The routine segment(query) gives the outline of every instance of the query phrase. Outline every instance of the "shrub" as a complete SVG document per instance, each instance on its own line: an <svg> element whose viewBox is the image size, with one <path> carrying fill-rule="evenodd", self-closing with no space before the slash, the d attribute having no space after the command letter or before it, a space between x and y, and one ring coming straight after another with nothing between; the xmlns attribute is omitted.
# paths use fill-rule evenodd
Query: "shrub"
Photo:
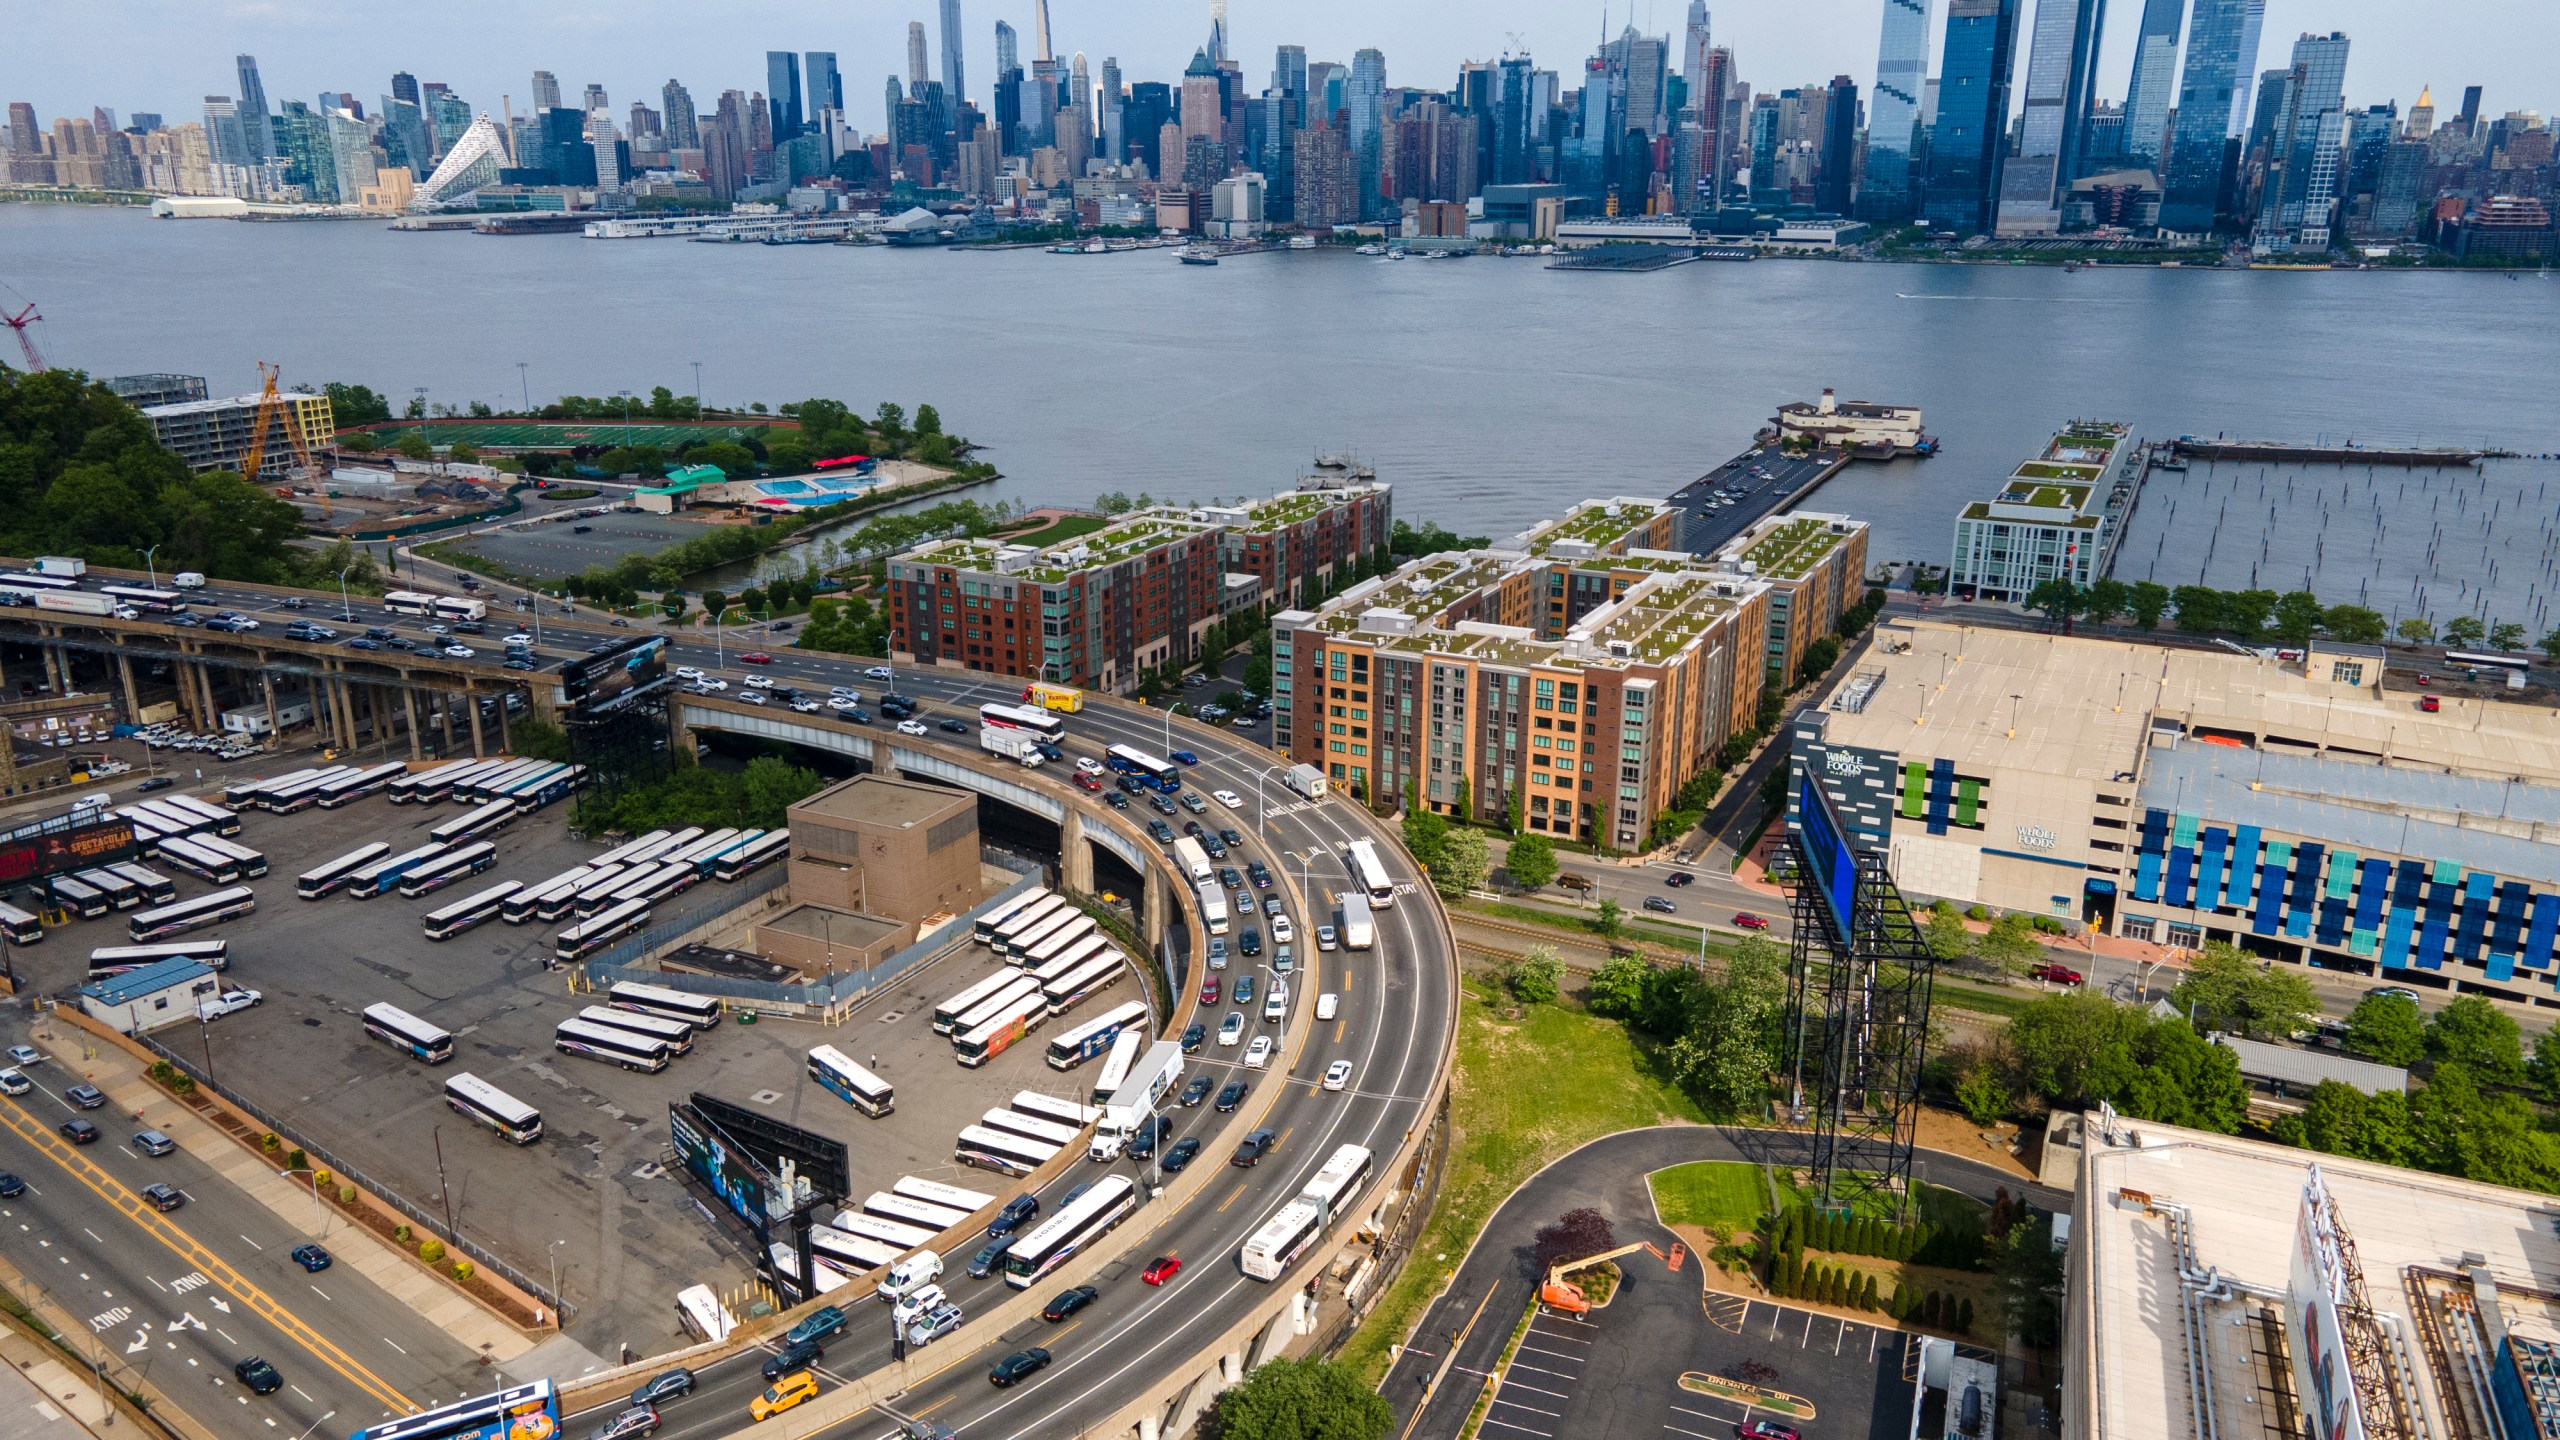
<svg viewBox="0 0 2560 1440"><path fill-rule="evenodd" d="M445 1253L445 1248L440 1240L431 1237L426 1239L419 1245L417 1253L421 1260L431 1265L440 1261Z"/></svg>
<svg viewBox="0 0 2560 1440"><path fill-rule="evenodd" d="M174 1094L182 1097L191 1094L196 1087L196 1082L188 1075L183 1072L177 1072L173 1077L170 1087Z"/></svg>
<svg viewBox="0 0 2560 1440"><path fill-rule="evenodd" d="M1973 1327L1973 1303L1970 1297L1964 1297L1959 1304L1954 1328L1961 1333L1970 1334Z"/></svg>
<svg viewBox="0 0 2560 1440"><path fill-rule="evenodd" d="M331 1172L325 1169L319 1169L314 1172L313 1183L322 1187L329 1187L332 1182Z"/></svg>
<svg viewBox="0 0 2560 1440"><path fill-rule="evenodd" d="M165 1086L170 1084L175 1073L175 1068L168 1062L164 1060L155 1062L149 1067L147 1074L150 1079Z"/></svg>
<svg viewBox="0 0 2560 1440"><path fill-rule="evenodd" d="M1872 1312L1880 1309L1877 1280L1872 1274L1864 1279L1859 1308Z"/></svg>
<svg viewBox="0 0 2560 1440"><path fill-rule="evenodd" d="M270 1131L262 1136L261 1145L264 1150L270 1152L277 1151L281 1146L280 1137Z"/></svg>
<svg viewBox="0 0 2560 1440"><path fill-rule="evenodd" d="M468 1282L476 1273L476 1267L468 1259L454 1263L451 1273L457 1281Z"/></svg>
<svg viewBox="0 0 2560 1440"><path fill-rule="evenodd" d="M352 1205L356 1202L358 1193L355 1186L351 1184L342 1184L338 1189L338 1197L342 1204Z"/></svg>
<svg viewBox="0 0 2560 1440"><path fill-rule="evenodd" d="M413 1239L413 1232L409 1225L403 1223L395 1226L393 1237L396 1242L405 1246Z"/></svg>
<svg viewBox="0 0 2560 1440"><path fill-rule="evenodd" d="M1986 922L1991 919L1990 913L1985 906L1976 903L1965 910L1966 918L1976 921Z"/></svg>
<svg viewBox="0 0 2560 1440"><path fill-rule="evenodd" d="M300 1170L307 1167L307 1155L303 1149L296 1147L289 1151L287 1158L287 1168L293 1170Z"/></svg>

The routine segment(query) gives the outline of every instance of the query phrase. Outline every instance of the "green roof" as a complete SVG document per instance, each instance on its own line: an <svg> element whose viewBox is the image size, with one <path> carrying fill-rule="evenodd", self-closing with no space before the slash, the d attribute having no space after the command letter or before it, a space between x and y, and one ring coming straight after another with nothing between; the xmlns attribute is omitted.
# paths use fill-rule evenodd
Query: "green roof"
<svg viewBox="0 0 2560 1440"><path fill-rule="evenodd" d="M1620 541L1649 521L1665 507L1648 503L1611 504L1604 502L1586 502L1574 511L1534 535L1529 548L1531 553L1542 555L1560 541L1582 541L1604 548Z"/></svg>
<svg viewBox="0 0 2560 1440"><path fill-rule="evenodd" d="M1794 517L1769 531L1750 544L1741 558L1753 565L1759 574L1788 580L1802 579L1848 537L1832 530L1828 521Z"/></svg>

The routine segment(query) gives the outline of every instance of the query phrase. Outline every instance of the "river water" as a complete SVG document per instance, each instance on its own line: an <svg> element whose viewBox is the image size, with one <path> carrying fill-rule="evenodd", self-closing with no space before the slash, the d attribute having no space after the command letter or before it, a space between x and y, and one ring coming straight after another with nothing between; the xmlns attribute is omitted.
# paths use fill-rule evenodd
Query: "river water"
<svg viewBox="0 0 2560 1440"><path fill-rule="evenodd" d="M1986 494L2059 423L2080 415L2128 420L2138 432L2560 451L2560 282L2540 276L2129 270L1758 261L1631 275L1550 271L1535 259L1392 262L1331 251L1235 257L1214 268L1178 266L1168 252L1077 256L388 232L380 223L157 222L135 211L0 205L0 276L40 304L47 357L99 373L163 370L210 375L218 392L255 389L255 359L282 363L287 382L348 379L403 400L422 384L440 404L692 387L696 360L713 404L832 395L867 413L882 400L932 404L1007 474L982 495L1081 505L1111 489L1188 500L1264 494L1289 485L1316 454L1354 453L1396 486L1399 515L1498 536L1588 496L1664 495L1740 449L1776 405L1821 391L1920 405L1945 451L1935 460L1854 467L1809 502L1873 521L1876 557L1943 559L1955 507ZM2257 472L2198 466L2171 495L2146 497L2118 574L2239 586L2257 561L2274 589L2311 577L2325 600L2444 615L2473 609L2486 582L2503 617L2524 620L2550 593L2553 464L2504 461L2457 501L2448 478L2404 497L2396 473L2296 472L2271 521Z"/></svg>

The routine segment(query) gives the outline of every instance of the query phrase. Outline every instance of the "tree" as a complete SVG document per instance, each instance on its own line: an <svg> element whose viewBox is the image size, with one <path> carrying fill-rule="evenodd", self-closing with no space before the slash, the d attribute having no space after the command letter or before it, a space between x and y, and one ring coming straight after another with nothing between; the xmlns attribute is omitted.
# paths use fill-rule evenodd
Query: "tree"
<svg viewBox="0 0 2560 1440"><path fill-rule="evenodd" d="M1540 1279L1556 1264L1588 1258L1615 1248L1614 1231L1608 1219L1597 1209L1582 1207L1567 1211L1554 1223L1539 1229L1533 1237L1532 1269Z"/></svg>
<svg viewBox="0 0 2560 1440"><path fill-rule="evenodd" d="M1822 678L1837 661L1841 644L1834 637L1826 635L1816 638L1808 644L1801 660L1796 680L1798 684L1810 684Z"/></svg>
<svg viewBox="0 0 2560 1440"><path fill-rule="evenodd" d="M2013 914L2001 917L1976 943L1975 951L1986 964L2003 972L2021 973L2042 959L2043 949L2028 917Z"/></svg>
<svg viewBox="0 0 2560 1440"><path fill-rule="evenodd" d="M2172 1004L2191 1012L2200 1028L2232 1031L2260 1040L2283 1040L2302 1028L2307 1017L2319 1008L2308 981L2297 971L2258 960L2226 942L2208 942L2191 963L2187 975L2172 992Z"/></svg>
<svg viewBox="0 0 2560 1440"><path fill-rule="evenodd" d="M2554 663L2560 663L2560 628L2555 628L2536 644Z"/></svg>
<svg viewBox="0 0 2560 1440"><path fill-rule="evenodd" d="M1499 983L1522 1005L1552 1003L1559 995L1562 964L1552 947L1536 946L1524 954L1514 957L1504 964L1498 974Z"/></svg>
<svg viewBox="0 0 2560 1440"><path fill-rule="evenodd" d="M2221 592L2200 585L2176 587L2170 598L2175 606L2177 629L2190 634L2208 633L2229 628L2224 617L2224 596Z"/></svg>
<svg viewBox="0 0 2560 1440"><path fill-rule="evenodd" d="M1559 872L1553 840L1541 834L1530 832L1519 835L1510 842L1504 865L1515 885L1524 890L1536 890L1552 882Z"/></svg>
<svg viewBox="0 0 2560 1440"><path fill-rule="evenodd" d="M920 404L916 409L913 429L917 435L924 436L942 435L941 419L935 407L929 404Z"/></svg>
<svg viewBox="0 0 2560 1440"><path fill-rule="evenodd" d="M2057 577L2040 582L2029 591L2023 602L2028 609L2042 612L2051 624L2065 629L2083 604L2082 593L2071 581Z"/></svg>
<svg viewBox="0 0 2560 1440"><path fill-rule="evenodd" d="M2526 1077L2521 1032L2518 1023L2483 995L2469 994L2454 998L2426 1023L2424 1041L2426 1052L2441 1061L2459 1063L2500 1084L2518 1084Z"/></svg>
<svg viewBox="0 0 2560 1440"><path fill-rule="evenodd" d="M1394 1426L1394 1411L1386 1399L1367 1386L1346 1364L1311 1358L1274 1360L1252 1370L1241 1383L1219 1394L1199 1423L1203 1440L1382 1440Z"/></svg>
<svg viewBox="0 0 2560 1440"><path fill-rule="evenodd" d="M2288 645L2298 647L2307 645L2326 620L2328 614L2316 597L2308 591L2293 591L2280 597L2274 609L2273 626L2277 638Z"/></svg>
<svg viewBox="0 0 2560 1440"><path fill-rule="evenodd" d="M2456 616L2446 622L2441 633L2446 646L2457 648L2468 648L2478 645L2485 638L2486 626L2478 617L2466 614Z"/></svg>
<svg viewBox="0 0 2560 1440"><path fill-rule="evenodd" d="M478 458L476 449L466 442L458 441L447 447L447 457L449 461L457 463L473 463Z"/></svg>
<svg viewBox="0 0 2560 1440"><path fill-rule="evenodd" d="M323 392L330 401L333 422L340 430L386 422L392 418L391 407L386 399L364 385L332 381L323 385Z"/></svg>
<svg viewBox="0 0 2560 1440"><path fill-rule="evenodd" d="M700 593L703 606L712 623L716 625L730 604L730 598L725 592L715 589L706 589Z"/></svg>
<svg viewBox="0 0 2560 1440"><path fill-rule="evenodd" d="M2404 643L2411 645L2423 645L2431 642L2435 635L2435 628L2432 622L2423 617L2412 616L2399 622L2396 628L2397 637Z"/></svg>
<svg viewBox="0 0 2560 1440"><path fill-rule="evenodd" d="M2490 648L2502 652L2517 652L2525 648L2526 629L2524 625L2514 622L2501 622L2490 627L2488 641Z"/></svg>
<svg viewBox="0 0 2560 1440"><path fill-rule="evenodd" d="M2033 1346L2049 1347L2059 1343L2062 1331L2064 1280L2063 1255L2053 1242L2050 1218L2038 1218L2030 1222L2012 1224L1995 1243L1994 1270L2003 1295L2005 1314L2011 1334ZM1960 1313L1959 1325L1970 1325Z"/></svg>
<svg viewBox="0 0 2560 1440"><path fill-rule="evenodd" d="M760 616L766 613L769 603L769 597L763 589L750 585L741 591L737 601L749 616Z"/></svg>
<svg viewBox="0 0 2560 1440"><path fill-rule="evenodd" d="M1599 903L1593 925L1596 932L1605 937L1615 938L1623 928L1624 915L1623 908L1614 898L1603 898Z"/></svg>
<svg viewBox="0 0 2560 1440"><path fill-rule="evenodd" d="M1703 1104L1732 1115L1751 1114L1760 1108L1783 1041L1787 953L1774 943L1755 936L1737 947L1720 982L1692 979L1686 996L1687 1028L1672 1044L1669 1057L1675 1075Z"/></svg>
<svg viewBox="0 0 2560 1440"><path fill-rule="evenodd" d="M2348 1052L2382 1064L2410 1067L2427 1054L2427 1027L2416 1003L2404 995L2369 992L2362 997L2349 1015L2343 1045Z"/></svg>
<svg viewBox="0 0 2560 1440"><path fill-rule="evenodd" d="M1923 929L1923 939L1933 957L1941 963L1952 963L1963 960L1970 952L1974 936L1952 906L1942 906L1932 911Z"/></svg>
<svg viewBox="0 0 2560 1440"><path fill-rule="evenodd" d="M2344 643L2361 644L2380 644L2386 637L2387 631L2384 616L2364 606L2342 604L2330 608L2323 617L2322 626L2331 637Z"/></svg>
<svg viewBox="0 0 2560 1440"><path fill-rule="evenodd" d="M424 461L432 458L434 452L431 444L419 431L412 429L402 433L393 446L396 452L406 458L417 461Z"/></svg>
<svg viewBox="0 0 2560 1440"><path fill-rule="evenodd" d="M1443 843L1440 862L1431 872L1435 885L1446 895L1462 895L1482 887L1489 870L1489 846L1483 832L1462 826L1450 829Z"/></svg>
<svg viewBox="0 0 2560 1440"><path fill-rule="evenodd" d="M1591 974L1586 993L1587 1004L1591 1012L1604 1018L1633 1021L1641 1014L1649 977L1654 967L1638 956L1619 956L1605 962Z"/></svg>
<svg viewBox="0 0 2560 1440"><path fill-rule="evenodd" d="M2172 592L2166 587L2151 581L2141 581L2131 585L2126 607L2140 628L2146 631L2156 630L2160 621L2170 604Z"/></svg>
<svg viewBox="0 0 2560 1440"><path fill-rule="evenodd" d="M2243 639L2254 640L2262 637L2280 599L2275 591L2253 589L2223 594L2223 615L2225 626Z"/></svg>
<svg viewBox="0 0 2560 1440"><path fill-rule="evenodd" d="M1437 875L1445 856L1449 824L1445 818L1416 803L1409 796L1402 822L1402 836L1405 847L1417 864L1430 873Z"/></svg>

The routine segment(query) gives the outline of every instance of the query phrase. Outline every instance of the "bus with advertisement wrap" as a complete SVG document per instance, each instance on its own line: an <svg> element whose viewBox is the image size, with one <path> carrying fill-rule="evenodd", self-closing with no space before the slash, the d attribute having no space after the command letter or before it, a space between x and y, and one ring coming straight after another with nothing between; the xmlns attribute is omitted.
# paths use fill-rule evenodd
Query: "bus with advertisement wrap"
<svg viewBox="0 0 2560 1440"><path fill-rule="evenodd" d="M401 1417L352 1433L352 1440L557 1440L561 1427L558 1400L552 1381L546 1378Z"/></svg>

